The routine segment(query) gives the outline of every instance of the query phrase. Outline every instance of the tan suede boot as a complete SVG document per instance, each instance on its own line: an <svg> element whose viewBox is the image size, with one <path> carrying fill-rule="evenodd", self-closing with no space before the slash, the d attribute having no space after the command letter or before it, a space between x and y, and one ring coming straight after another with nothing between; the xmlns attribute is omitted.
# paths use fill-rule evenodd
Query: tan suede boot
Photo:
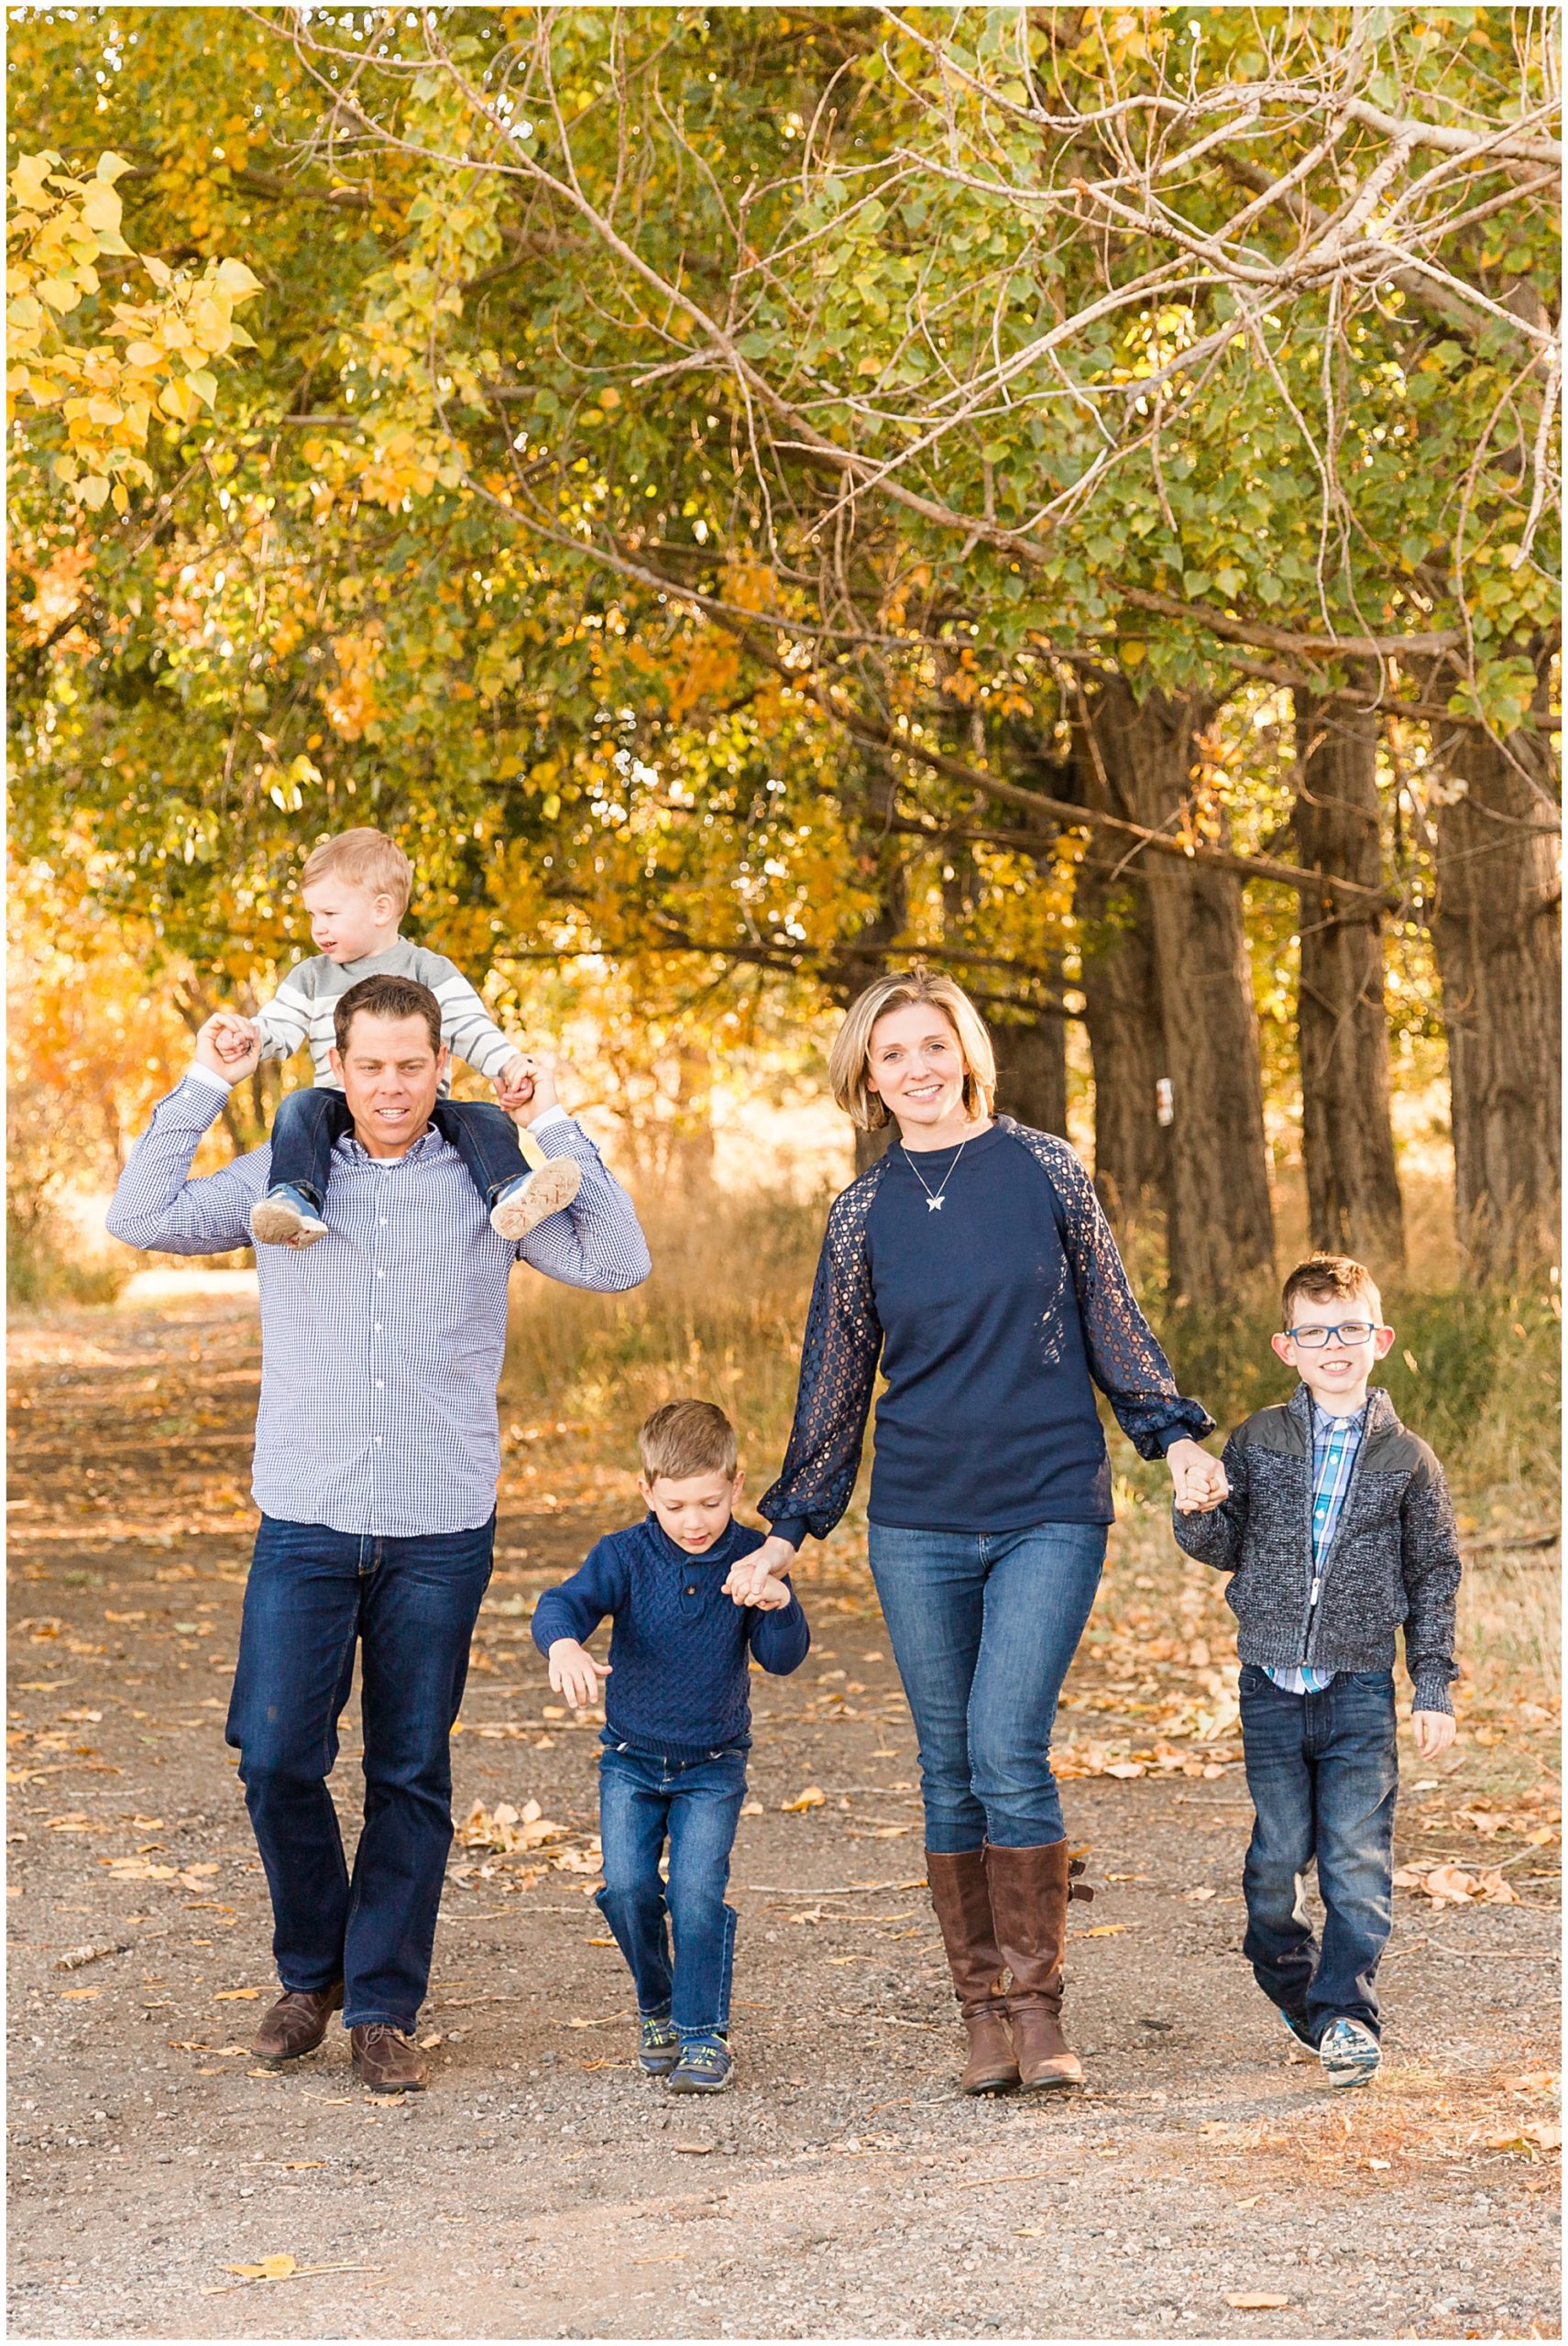
<svg viewBox="0 0 1568 2346"><path fill-rule="evenodd" d="M1082 2066L1065 2041L1060 2023L1066 1924L1070 1877L1066 1840L1023 1849L987 1845L984 1857L998 1946L1011 1977L1006 2001L1022 2088L1028 2092L1083 2084Z"/></svg>
<svg viewBox="0 0 1568 2346"><path fill-rule="evenodd" d="M970 2038L970 2056L959 2081L959 2091L970 2095L992 2095L1011 2090L1019 2083L1019 2066L1014 2055L1002 1985L1003 1964L992 1923L983 1852L979 1850L952 1854L927 1851L927 1877L959 2004Z"/></svg>

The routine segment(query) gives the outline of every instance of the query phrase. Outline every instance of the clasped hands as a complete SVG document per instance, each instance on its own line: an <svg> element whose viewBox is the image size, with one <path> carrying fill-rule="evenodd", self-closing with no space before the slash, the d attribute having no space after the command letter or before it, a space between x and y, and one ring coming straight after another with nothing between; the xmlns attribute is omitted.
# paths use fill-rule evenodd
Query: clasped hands
<svg viewBox="0 0 1568 2346"><path fill-rule="evenodd" d="M1223 1504L1230 1490L1223 1464L1191 1440L1184 1438L1170 1444L1165 1457L1172 1475L1175 1509L1183 1516L1214 1511Z"/></svg>

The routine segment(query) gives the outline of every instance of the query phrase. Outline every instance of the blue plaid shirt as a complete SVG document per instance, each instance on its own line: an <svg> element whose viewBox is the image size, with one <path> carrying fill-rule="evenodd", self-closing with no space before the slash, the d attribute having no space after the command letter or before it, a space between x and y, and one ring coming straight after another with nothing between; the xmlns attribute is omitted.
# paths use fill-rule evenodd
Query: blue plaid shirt
<svg viewBox="0 0 1568 2346"><path fill-rule="evenodd" d="M1314 1478L1311 1519L1311 1552L1315 1572L1334 1534L1348 1489L1364 1431L1365 1410L1348 1418L1331 1418L1314 1408L1312 1412ZM1321 1692L1330 1684L1336 1672L1306 1666L1269 1669L1266 1674L1286 1691L1299 1694Z"/></svg>
<svg viewBox="0 0 1568 2346"><path fill-rule="evenodd" d="M496 1389L506 1347L509 1276L519 1260L567 1285L603 1292L631 1288L649 1275L651 1259L630 1203L580 1127L564 1115L541 1132L547 1155L571 1155L583 1168L577 1199L515 1244L498 1236L459 1155L433 1126L397 1159L374 1159L351 1134L338 1142L322 1211L328 1233L307 1251L272 1244L257 1247L264 1354L251 1495L263 1514L358 1536L415 1537L480 1528L494 1513L499 1459ZM189 1076L159 1102L124 1170L106 1220L111 1233L136 1247L193 1256L249 1246L248 1210L268 1187L270 1150L265 1146L203 1178L189 1178L198 1143L219 1112L225 1089L205 1072Z"/></svg>

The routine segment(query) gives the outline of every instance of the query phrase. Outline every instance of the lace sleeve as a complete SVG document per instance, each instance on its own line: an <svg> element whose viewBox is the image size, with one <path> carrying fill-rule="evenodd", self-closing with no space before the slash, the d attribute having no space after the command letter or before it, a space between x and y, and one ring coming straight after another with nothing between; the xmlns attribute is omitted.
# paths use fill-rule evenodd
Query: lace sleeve
<svg viewBox="0 0 1568 2346"><path fill-rule="evenodd" d="M1123 1431L1144 1459L1162 1458L1169 1442L1182 1437L1200 1442L1214 1430L1214 1420L1199 1401L1180 1397L1168 1363L1132 1292L1113 1237L1089 1178L1071 1146L1058 1136L1014 1125L1016 1135L1031 1150L1058 1194L1063 1244L1076 1293L1091 1376L1107 1398Z"/></svg>
<svg viewBox="0 0 1568 2346"><path fill-rule="evenodd" d="M799 1387L792 1431L780 1477L759 1502L759 1511L771 1524L805 1523L815 1538L825 1538L841 1518L855 1485L883 1337L872 1295L865 1237L866 1220L885 1165L884 1158L841 1194L830 1211L814 1285L802 1350Z"/></svg>

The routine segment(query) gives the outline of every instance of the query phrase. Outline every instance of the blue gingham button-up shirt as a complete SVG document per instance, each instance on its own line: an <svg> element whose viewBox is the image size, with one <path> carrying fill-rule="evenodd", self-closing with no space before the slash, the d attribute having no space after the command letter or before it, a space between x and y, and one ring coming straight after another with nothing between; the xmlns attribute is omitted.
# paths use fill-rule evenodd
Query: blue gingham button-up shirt
<svg viewBox="0 0 1568 2346"><path fill-rule="evenodd" d="M651 1258L630 1201L579 1125L562 1116L539 1135L548 1156L571 1155L583 1168L577 1199L519 1243L499 1238L457 1152L432 1127L400 1158L374 1159L351 1135L338 1142L322 1212L328 1234L307 1250L267 1244L256 1248L264 1350L252 1493L265 1515L359 1535L411 1537L479 1528L493 1513L499 1464L497 1388L506 1344L509 1274L519 1260L567 1285L609 1292L632 1288L648 1276ZM270 1151L266 1146L201 1179L189 1175L198 1143L219 1112L223 1094L212 1078L197 1073L163 1098L125 1168L106 1221L111 1233L141 1249L200 1256L250 1245L249 1209L269 1185Z"/></svg>
<svg viewBox="0 0 1568 2346"><path fill-rule="evenodd" d="M1311 1518L1311 1559L1315 1573L1333 1536L1354 1472L1365 1422L1365 1410L1348 1418L1332 1418L1313 1409L1313 1494ZM1322 1692L1331 1683L1336 1672L1303 1664L1298 1667L1270 1669L1266 1673L1286 1691L1300 1694Z"/></svg>

